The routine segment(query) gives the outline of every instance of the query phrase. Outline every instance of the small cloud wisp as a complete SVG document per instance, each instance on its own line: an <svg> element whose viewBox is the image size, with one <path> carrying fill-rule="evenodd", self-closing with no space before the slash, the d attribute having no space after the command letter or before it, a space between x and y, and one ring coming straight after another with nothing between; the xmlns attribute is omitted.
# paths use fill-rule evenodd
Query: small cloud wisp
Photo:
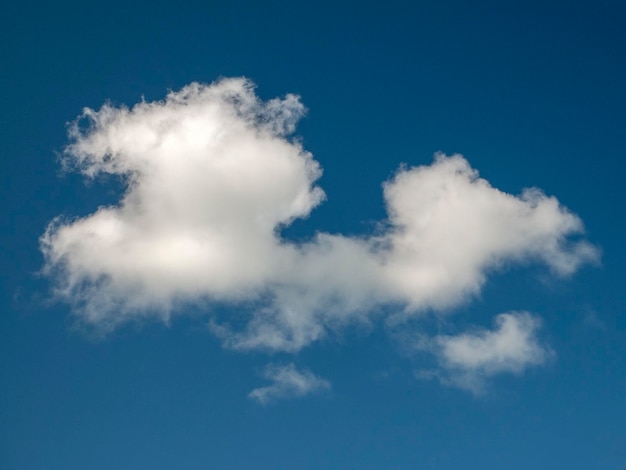
<svg viewBox="0 0 626 470"><path fill-rule="evenodd" d="M483 392L488 378L494 375L504 373L521 374L529 367L543 364L555 355L553 351L539 342L537 334L542 322L539 318L526 312L510 312L497 315L495 319L495 326L494 330L480 329L456 335L440 335L421 341L417 348L432 352L439 361L440 369L435 371L422 371L417 374L423 378L436 377L445 384L459 387L478 394Z"/></svg>
<svg viewBox="0 0 626 470"><path fill-rule="evenodd" d="M248 397L264 405L279 399L294 398L324 391L330 390L331 386L329 382L315 375L310 371L306 369L298 370L293 363L285 365L279 365L271 364L266 367L263 374L264 378L271 381L271 385L266 386L254 389L249 393Z"/></svg>

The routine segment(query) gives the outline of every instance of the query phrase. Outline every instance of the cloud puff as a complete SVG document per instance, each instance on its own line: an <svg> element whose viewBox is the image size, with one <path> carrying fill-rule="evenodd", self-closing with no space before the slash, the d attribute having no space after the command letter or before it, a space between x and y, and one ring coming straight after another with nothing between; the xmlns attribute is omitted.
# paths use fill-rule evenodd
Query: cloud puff
<svg viewBox="0 0 626 470"><path fill-rule="evenodd" d="M266 367L263 374L265 378L273 382L271 385L255 389L250 392L248 397L262 404L266 404L277 399L301 397L310 394L330 389L331 386L329 382L318 377L308 370L297 370L294 364L290 364L282 366L271 364Z"/></svg>
<svg viewBox="0 0 626 470"><path fill-rule="evenodd" d="M51 224L41 242L49 269L60 268L58 292L72 301L85 321L109 329L138 315L157 313L167 316L177 301L203 298L238 300L248 298L280 280L294 250L281 246L274 231L295 218L304 216L324 198L323 191L311 185L322 174L319 166L301 146L284 138L305 110L295 95L261 104L246 80L224 80L212 86L193 84L176 93L170 93L164 102L141 103L130 109L106 105L97 112L87 109L83 115L89 126L84 132L75 124L70 131L72 142L65 150L65 165L91 177L104 173L119 175L127 180L127 192L117 206L102 207L86 218L70 221L58 219Z"/></svg>
<svg viewBox="0 0 626 470"><path fill-rule="evenodd" d="M599 255L589 242L569 238L584 231L581 220L539 189L526 189L519 197L496 190L476 172L461 155L437 155L431 165L400 169L383 187L388 217L379 233L350 237L320 232L308 242L296 244L280 237L280 230L298 218L304 218L325 199L324 193L316 184L322 168L291 134L305 110L297 95L263 102L256 97L252 84L244 79L225 79L209 85L192 84L158 102L142 102L131 108L106 105L97 111L88 108L70 130L70 143L64 151L64 166L92 178L102 174L120 175L127 189L118 204L101 208L85 218L53 220L40 240L47 272L55 282L57 295L71 303L77 319L106 333L126 322L157 316L166 319L191 304L204 307L219 302L236 306L248 316L220 317L213 321L213 330L232 348L295 351L324 336L327 330L356 322L366 322L385 305L394 305L400 319L430 309L438 310L453 307L479 292L489 272L509 262L540 261L557 274L567 275Z"/></svg>
<svg viewBox="0 0 626 470"><path fill-rule="evenodd" d="M439 335L434 338L420 341L418 348L428 350L437 355L442 371L428 371L419 373L423 377L436 376L445 383L453 385L478 393L482 392L487 378L498 373L510 373L519 374L529 367L545 363L554 354L550 349L541 345L537 339L536 334L541 325L540 319L525 312L511 312L495 316L495 330L478 329L474 331L453 336Z"/></svg>

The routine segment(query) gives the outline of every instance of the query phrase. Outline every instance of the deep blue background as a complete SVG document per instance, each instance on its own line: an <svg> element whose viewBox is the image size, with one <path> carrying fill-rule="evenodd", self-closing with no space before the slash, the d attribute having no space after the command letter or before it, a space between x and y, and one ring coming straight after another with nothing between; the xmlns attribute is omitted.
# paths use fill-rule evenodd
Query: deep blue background
<svg viewBox="0 0 626 470"><path fill-rule="evenodd" d="M0 467L9 469L212 468L220 469L275 468L391 468L622 469L626 463L626 279L624 191L626 134L626 1L447 1L420 2L123 2L5 2L0 11L0 144ZM384 214L380 185L402 164L429 164L435 151L460 152L496 187L518 194L524 186L540 186L584 219L590 240L603 248L602 266L586 267L569 280L552 279L544 269L517 268L493 275L481 296L449 318L459 329L472 323L488 326L496 313L526 309L544 317L543 337L556 350L555 362L519 377L496 377L487 396L479 397L414 378L412 372L428 363L426 358L408 356L380 325L372 332L353 330L303 351L295 357L224 351L199 320L179 318L171 327L155 324L123 329L104 341L94 341L73 329L68 306L51 302L46 280L37 274L43 264L37 241L49 221L58 214L84 215L119 196L120 186L112 181L85 185L78 175L60 175L55 155L66 144L66 126L83 108L156 99L192 81L210 82L220 77L245 75L255 81L263 99L297 92L310 111L296 131L326 171L320 182L329 200L309 217L284 231L286 237L306 237L318 230L350 234L367 232ZM245 399L248 391L265 383L258 373L268 361L294 361L333 382L333 392L263 407Z"/></svg>

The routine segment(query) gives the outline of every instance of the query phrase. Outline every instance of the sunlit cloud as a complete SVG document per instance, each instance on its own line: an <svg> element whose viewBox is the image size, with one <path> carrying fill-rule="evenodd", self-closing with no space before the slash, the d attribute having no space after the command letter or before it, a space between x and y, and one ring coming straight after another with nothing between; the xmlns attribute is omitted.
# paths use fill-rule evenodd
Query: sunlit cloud
<svg viewBox="0 0 626 470"><path fill-rule="evenodd" d="M511 263L541 262L556 276L570 275L581 265L598 259L598 250L579 236L585 232L582 221L554 198L533 187L516 196L499 191L482 178L463 156L436 154L431 165L403 167L382 188L388 215L376 233L365 233L358 237L317 232L310 240L298 244L280 237L280 231L296 219L307 217L326 197L317 184L323 169L292 133L306 109L295 94L263 102L256 96L252 82L241 78L221 80L209 85L193 83L159 101L139 103L132 107L105 105L99 110L87 109L70 129L70 141L63 154L64 167L93 179L105 173L119 176L127 186L119 202L79 219L58 218L51 222L41 239L46 271L59 298L69 303L78 322L105 334L126 323L156 318L166 321L189 310L210 309L216 303L237 307L236 322L224 313L211 319L212 329L229 348L296 351L324 337L329 329L369 322L375 315L389 315L397 321L426 312L449 310L478 294L492 272ZM461 363L454 351L475 352L476 340L437 339L442 355L450 366ZM525 317L501 317L504 327L528 328ZM498 369L493 361L480 367L481 373ZM350 174L346 174L346 188L351 184Z"/></svg>

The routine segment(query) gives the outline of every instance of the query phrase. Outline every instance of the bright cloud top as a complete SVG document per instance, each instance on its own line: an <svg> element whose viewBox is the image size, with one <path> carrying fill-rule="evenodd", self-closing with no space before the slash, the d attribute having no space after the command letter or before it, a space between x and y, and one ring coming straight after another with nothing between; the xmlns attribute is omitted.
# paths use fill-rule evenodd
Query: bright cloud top
<svg viewBox="0 0 626 470"><path fill-rule="evenodd" d="M286 365L277 365L271 364L266 367L263 374L264 377L272 382L270 385L252 390L248 396L251 399L256 400L263 405L279 399L301 397L306 395L328 390L332 387L329 382L315 375L310 370L298 370L293 363Z"/></svg>
<svg viewBox="0 0 626 470"><path fill-rule="evenodd" d="M210 85L192 84L158 102L142 102L131 108L104 105L99 111L85 109L86 130L76 124L70 131L71 142L65 150L65 165L91 178L104 174L120 175L128 185L121 202L74 221L60 218L52 222L41 240L47 271L56 281L57 294L71 303L79 320L107 332L125 322L156 315L166 319L183 304L232 303L250 312L245 325L234 327L223 317L214 322L214 330L229 347L295 351L323 336L328 328L367 320L384 305L402 305L400 316L452 307L478 293L489 271L509 262L535 260L547 264L556 274L567 275L598 256L595 248L584 240L573 241L568 237L584 232L581 220L538 189L527 189L519 196L502 193L480 177L461 155L437 155L432 165L401 169L383 186L388 215L384 232L357 238L321 233L307 243L295 244L281 238L278 231L297 218L305 218L325 197L316 183L322 172L318 164L296 139L289 138L305 109L295 95L263 102L256 97L251 83L244 79L225 79ZM461 343L451 343L442 349L445 357L452 358Z"/></svg>
<svg viewBox="0 0 626 470"><path fill-rule="evenodd" d="M439 335L422 343L419 348L429 350L438 356L443 372L435 373L443 382L458 386L478 393L482 391L487 378L497 373L509 373L520 374L530 366L542 364L552 356L552 350L540 344L536 334L541 324L540 319L526 312L513 312L498 315L495 319L495 330L478 329L474 331L453 336L447 335Z"/></svg>

